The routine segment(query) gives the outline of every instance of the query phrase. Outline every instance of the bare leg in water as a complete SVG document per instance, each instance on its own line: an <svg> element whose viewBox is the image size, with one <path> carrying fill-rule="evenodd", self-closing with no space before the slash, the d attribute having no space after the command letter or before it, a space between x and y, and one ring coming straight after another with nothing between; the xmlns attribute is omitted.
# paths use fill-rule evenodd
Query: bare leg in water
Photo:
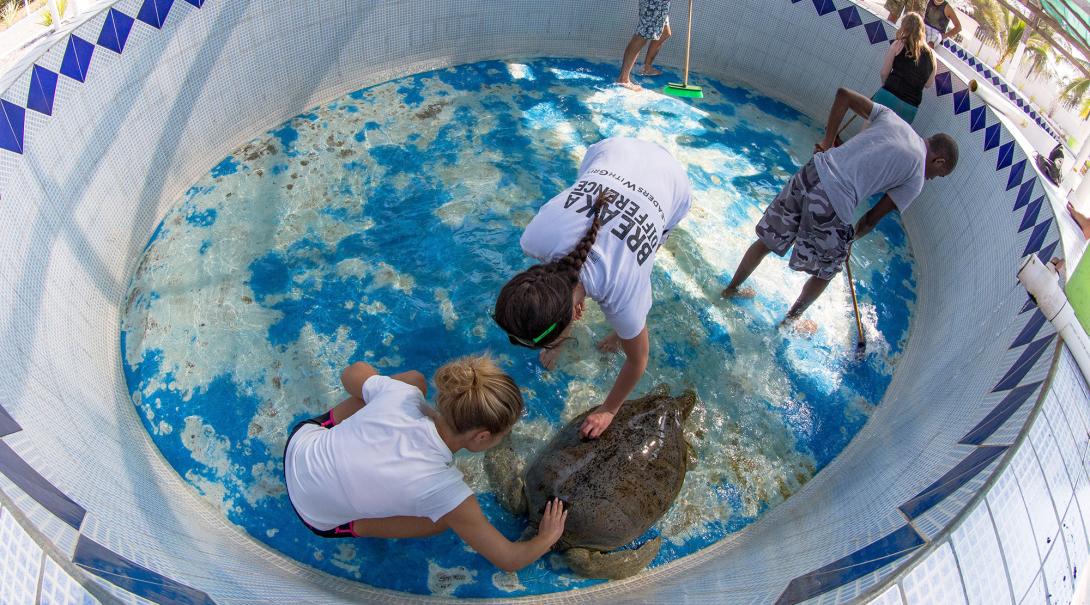
<svg viewBox="0 0 1090 605"><path fill-rule="evenodd" d="M763 260L771 251L761 240L757 240L748 249L736 270L731 282L721 293L721 297L726 298L738 297L743 298L752 298L756 294L752 288L739 289L741 285L752 273Z"/></svg>
<svg viewBox="0 0 1090 605"><path fill-rule="evenodd" d="M661 75L661 71L653 66L654 60L665 41L671 37L672 33L668 20L659 39L651 41L648 47L642 67L640 71L640 75L651 76Z"/></svg>
<svg viewBox="0 0 1090 605"><path fill-rule="evenodd" d="M634 91L642 90L641 86L631 80L631 72L638 57L639 53L646 41L645 39L638 35L633 35L624 52L621 70L617 80L617 83L624 87Z"/></svg>

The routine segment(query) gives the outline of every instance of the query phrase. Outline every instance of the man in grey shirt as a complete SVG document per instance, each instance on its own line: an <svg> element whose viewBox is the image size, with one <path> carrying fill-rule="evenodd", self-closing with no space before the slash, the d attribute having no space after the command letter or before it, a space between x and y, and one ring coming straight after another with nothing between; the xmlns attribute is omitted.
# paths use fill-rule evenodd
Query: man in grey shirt
<svg viewBox="0 0 1090 605"><path fill-rule="evenodd" d="M796 173L767 209L756 227L757 240L748 248L729 285L721 292L724 298L754 295L752 289L738 290L770 251L782 257L794 245L789 267L811 275L782 323L795 320L818 298L846 260L851 242L867 234L891 210L905 211L921 191L925 181L950 174L958 162L958 148L951 136L941 133L924 140L890 109L852 90L842 88L837 91L823 141L817 144L814 158ZM871 122L869 127L842 145L833 145L848 108ZM851 223L858 203L881 191L885 194L853 227Z"/></svg>

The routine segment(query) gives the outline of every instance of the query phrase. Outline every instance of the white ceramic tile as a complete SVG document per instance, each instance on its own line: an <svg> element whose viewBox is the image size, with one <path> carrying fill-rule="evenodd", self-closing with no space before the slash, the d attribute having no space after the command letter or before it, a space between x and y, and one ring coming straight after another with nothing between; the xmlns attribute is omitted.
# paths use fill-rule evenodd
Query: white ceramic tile
<svg viewBox="0 0 1090 605"><path fill-rule="evenodd" d="M965 594L954 555L949 543L944 542L929 555L915 566L901 581L906 605L921 605L935 603L954 605L966 603Z"/></svg>
<svg viewBox="0 0 1090 605"><path fill-rule="evenodd" d="M0 509L0 605L26 605L34 603L36 599L39 575L42 563L42 550L15 520L14 516L4 509Z"/></svg>
<svg viewBox="0 0 1090 605"><path fill-rule="evenodd" d="M893 584L880 594L869 602L869 605L902 605L904 602L902 598L900 588L898 584Z"/></svg>
<svg viewBox="0 0 1090 605"><path fill-rule="evenodd" d="M1043 572L1045 586L1047 591L1047 602L1051 605L1068 605L1071 601L1073 595L1075 578L1074 577L1073 568L1069 562L1063 541L1057 541L1046 556Z"/></svg>
<svg viewBox="0 0 1090 605"><path fill-rule="evenodd" d="M967 599L971 605L991 605L1010 604L1012 600L1009 584L1000 547L987 506L981 502L964 520L952 534L951 540L960 566Z"/></svg>
<svg viewBox="0 0 1090 605"><path fill-rule="evenodd" d="M77 582L62 569L52 558L46 557L40 594L40 605L99 605L99 601L92 596Z"/></svg>
<svg viewBox="0 0 1090 605"><path fill-rule="evenodd" d="M1034 579L1037 575L1041 564L1031 524L1014 475L1013 468L1008 467L993 486L986 498L991 514L1014 592L1016 604L1022 602L1020 596L1028 592Z"/></svg>
<svg viewBox="0 0 1090 605"><path fill-rule="evenodd" d="M1035 537L1038 553L1046 552L1050 544L1059 534L1059 521L1047 485L1032 447L1022 447L1015 453L1010 467L1015 473L1026 508L1029 514Z"/></svg>

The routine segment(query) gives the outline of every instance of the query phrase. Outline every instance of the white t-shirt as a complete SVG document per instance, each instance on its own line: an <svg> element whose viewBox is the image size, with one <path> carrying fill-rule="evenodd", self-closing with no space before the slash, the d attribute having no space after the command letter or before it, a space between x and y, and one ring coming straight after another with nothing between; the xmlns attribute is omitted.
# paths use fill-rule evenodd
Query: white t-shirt
<svg viewBox="0 0 1090 605"><path fill-rule="evenodd" d="M603 140L589 147L579 169L577 182L544 204L526 228L520 243L527 254L543 262L550 262L570 252L585 234L591 223L589 216L599 192L609 189L618 192L616 200L602 209L602 226L586 262L580 271L580 279L589 297L598 302L614 331L623 339L633 339L643 330L652 302L650 277L656 253L668 234L687 213L691 202L691 186L685 169L667 150L655 143L629 138L616 137Z"/></svg>
<svg viewBox="0 0 1090 605"><path fill-rule="evenodd" d="M426 517L435 522L474 494L453 464L453 454L440 437L433 421L419 409L426 401L418 388L385 376L372 376L363 385L364 407L341 423L329 429L310 424L305 425L290 439L285 456L285 476L290 500L303 520L316 529L327 530L357 519L402 516Z"/></svg>
<svg viewBox="0 0 1090 605"><path fill-rule="evenodd" d="M869 118L870 126L840 146L815 155L813 160L822 186L839 218L847 224L852 224L856 207L862 201L881 191L888 194L900 212L904 212L920 193L925 182L926 143L909 125L886 106L875 102Z"/></svg>

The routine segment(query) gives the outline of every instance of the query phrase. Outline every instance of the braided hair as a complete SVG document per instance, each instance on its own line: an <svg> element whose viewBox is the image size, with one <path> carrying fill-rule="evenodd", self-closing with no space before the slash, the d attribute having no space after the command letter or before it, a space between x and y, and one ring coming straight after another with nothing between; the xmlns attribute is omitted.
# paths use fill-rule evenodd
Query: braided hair
<svg viewBox="0 0 1090 605"><path fill-rule="evenodd" d="M588 256L600 230L602 208L617 194L600 192L597 197L591 210L592 222L586 233L569 253L551 262L535 265L515 276L502 287L496 302L493 317L497 324L508 333L512 343L535 348L547 348L559 343L559 338L573 318L572 293L579 282L580 271Z"/></svg>

